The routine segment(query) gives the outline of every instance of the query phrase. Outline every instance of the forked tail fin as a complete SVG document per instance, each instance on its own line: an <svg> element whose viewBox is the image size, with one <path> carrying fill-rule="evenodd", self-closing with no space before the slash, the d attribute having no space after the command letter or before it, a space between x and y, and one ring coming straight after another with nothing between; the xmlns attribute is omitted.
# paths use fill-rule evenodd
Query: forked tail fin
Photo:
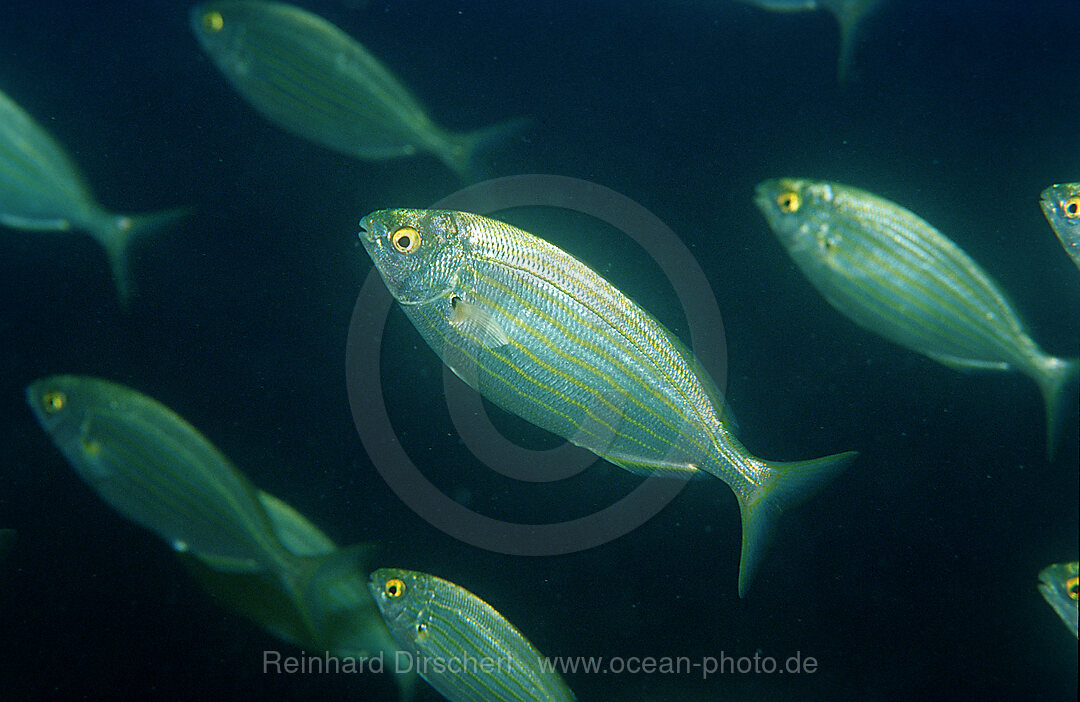
<svg viewBox="0 0 1080 702"><path fill-rule="evenodd" d="M489 149L530 128L534 120L529 117L519 117L468 133L450 135L447 141L447 147L438 153L439 157L465 181L472 182L482 180L487 176L479 156Z"/></svg>
<svg viewBox="0 0 1080 702"><path fill-rule="evenodd" d="M168 225L189 213L189 209L179 208L145 215L124 215L108 214L103 216L93 233L106 250L121 306L126 309L135 291L135 286L128 255L130 242L136 237L159 229Z"/></svg>
<svg viewBox="0 0 1080 702"><path fill-rule="evenodd" d="M1035 377L1043 396L1046 410L1047 434L1046 452L1048 460L1053 460L1061 432L1062 417L1073 411L1074 405L1070 401L1074 395L1073 391L1080 372L1080 359L1064 359L1046 356L1039 363L1039 372Z"/></svg>
<svg viewBox="0 0 1080 702"><path fill-rule="evenodd" d="M840 26L840 45L837 70L838 82L842 85L850 79L854 65L860 23L880 4L881 0L840 0L842 1L825 4L833 11Z"/></svg>
<svg viewBox="0 0 1080 702"><path fill-rule="evenodd" d="M857 452L851 451L815 459L796 462L764 462L772 476L771 480L748 496L739 498L742 521L742 542L738 589L740 597L745 597L750 584L773 533L775 520L786 507L792 506L808 498L827 482L846 468L857 457Z"/></svg>

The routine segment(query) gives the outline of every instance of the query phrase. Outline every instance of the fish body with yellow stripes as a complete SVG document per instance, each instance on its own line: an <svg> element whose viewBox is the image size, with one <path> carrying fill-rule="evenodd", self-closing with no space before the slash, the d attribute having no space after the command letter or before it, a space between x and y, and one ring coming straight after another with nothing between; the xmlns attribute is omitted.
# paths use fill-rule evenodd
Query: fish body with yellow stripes
<svg viewBox="0 0 1080 702"><path fill-rule="evenodd" d="M488 603L459 585L423 572L382 567L371 574L368 586L378 609L404 655L396 659L396 665L410 666L450 702L573 702L576 698L555 669L516 628Z"/></svg>
<svg viewBox="0 0 1080 702"><path fill-rule="evenodd" d="M463 177L470 178L478 174L477 152L527 127L531 120L520 118L469 133L454 133L437 125L409 89L367 49L335 25L303 9L286 3L230 0L198 4L190 12L191 29L204 50L237 91L265 118L288 132L335 151L364 160L380 160L411 156L425 151L436 156Z"/></svg>
<svg viewBox="0 0 1080 702"><path fill-rule="evenodd" d="M861 326L950 367L966 370L1019 370L1038 383L1046 404L1048 453L1055 447L1062 415L1067 409L1068 388L1076 381L1079 361L1047 355L1029 335L1026 327L1001 288L964 251L919 216L886 199L860 189L828 181L782 178L758 184L754 201L801 272L834 307Z"/></svg>
<svg viewBox="0 0 1080 702"><path fill-rule="evenodd" d="M659 322L585 264L549 242L500 221L463 212L397 209L375 212L362 220L361 240L391 292L426 341L459 377L495 404L631 472L682 478L711 475L725 481L738 496L744 528L738 591L744 595L768 537L777 510L799 499L851 462L854 452L794 463L766 461L749 454L727 426L719 390L687 348Z"/></svg>

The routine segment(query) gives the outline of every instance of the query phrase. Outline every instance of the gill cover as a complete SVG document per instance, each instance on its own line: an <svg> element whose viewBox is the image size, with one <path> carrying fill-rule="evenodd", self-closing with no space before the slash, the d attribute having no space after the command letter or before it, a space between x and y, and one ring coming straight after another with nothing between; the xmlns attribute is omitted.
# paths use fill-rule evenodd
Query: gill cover
<svg viewBox="0 0 1080 702"><path fill-rule="evenodd" d="M374 212L361 221L360 239L395 299L402 305L414 305L427 303L450 294L457 282L457 278L466 256L466 234L459 227L454 211L393 209Z"/></svg>

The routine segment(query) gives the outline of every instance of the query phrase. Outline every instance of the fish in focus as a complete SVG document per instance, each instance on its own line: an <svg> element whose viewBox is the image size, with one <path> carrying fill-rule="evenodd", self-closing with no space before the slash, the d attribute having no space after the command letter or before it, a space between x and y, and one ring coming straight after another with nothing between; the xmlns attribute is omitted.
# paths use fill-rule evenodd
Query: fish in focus
<svg viewBox="0 0 1080 702"><path fill-rule="evenodd" d="M859 25L883 0L739 0L767 11L783 13L826 10L837 20L840 31L840 46L838 58L838 82L845 83L851 75L855 60L855 50Z"/></svg>
<svg viewBox="0 0 1080 702"><path fill-rule="evenodd" d="M586 265L550 243L503 222L463 212L397 209L372 213L362 220L361 240L390 291L427 342L459 377L493 403L631 472L686 479L710 474L729 484L739 501L743 524L739 593L745 595L780 510L803 498L850 463L854 452L794 463L767 461L751 456L728 427L719 390L687 348L661 324Z"/></svg>
<svg viewBox="0 0 1080 702"><path fill-rule="evenodd" d="M295 135L347 155L371 161L411 156L424 151L435 155L464 179L478 176L477 153L527 126L527 119L518 119L467 134L452 133L436 125L410 91L362 45L322 18L291 5L272 2L238 1L203 3L191 9L190 25L205 52L240 94L266 119Z"/></svg>
<svg viewBox="0 0 1080 702"><path fill-rule="evenodd" d="M514 626L482 599L452 582L421 572L384 568L371 573L369 587L384 620L402 650L408 653L421 676L450 702L570 702L576 698L555 670L545 667L545 659ZM480 668L486 662L490 670Z"/></svg>
<svg viewBox="0 0 1080 702"><path fill-rule="evenodd" d="M53 376L36 381L27 388L27 399L43 428L82 478L118 513L157 534L172 546L205 589L276 636L309 649L330 651L339 656L361 657L383 653L393 655L398 651L366 588L366 563L369 549L359 546L340 549L321 531L284 502L254 487L206 438L166 406L125 386L86 376ZM416 674L404 672L396 678L404 699L410 697Z"/></svg>
<svg viewBox="0 0 1080 702"><path fill-rule="evenodd" d="M57 231L80 230L91 234L106 251L121 304L127 306L134 292L134 281L129 262L129 246L135 237L158 228L183 215L180 209L145 215L117 214L105 210L94 198L77 167L60 145L16 103L0 90L0 225L16 229L35 231Z"/></svg>
<svg viewBox="0 0 1080 702"><path fill-rule="evenodd" d="M1059 616L1074 636L1078 636L1078 593L1080 593L1080 580L1078 580L1078 571L1080 571L1080 563L1076 562L1053 564L1046 567L1039 574L1039 590L1043 597Z"/></svg>
<svg viewBox="0 0 1080 702"><path fill-rule="evenodd" d="M995 282L966 254L940 232L913 213L885 199L859 189L832 182L788 178L765 181L756 187L755 202L799 269L832 306L864 328L948 366L968 370L1019 370L1037 382L1044 398L1047 417L1047 451L1051 456L1056 445L1062 412L1068 411L1067 388L1077 380L1078 360L1050 357L1030 338L1022 321Z"/></svg>
<svg viewBox="0 0 1080 702"><path fill-rule="evenodd" d="M1080 183L1066 183L1051 186L1042 191L1040 204L1045 216L1065 250L1079 268L1080 266Z"/></svg>

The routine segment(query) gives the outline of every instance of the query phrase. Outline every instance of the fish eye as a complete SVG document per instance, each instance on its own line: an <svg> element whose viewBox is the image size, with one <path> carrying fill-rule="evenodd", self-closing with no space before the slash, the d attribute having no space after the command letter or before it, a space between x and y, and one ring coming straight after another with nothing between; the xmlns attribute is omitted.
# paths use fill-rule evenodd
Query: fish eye
<svg viewBox="0 0 1080 702"><path fill-rule="evenodd" d="M1062 209L1065 217L1072 219L1076 219L1080 218L1080 196L1071 196L1063 202Z"/></svg>
<svg viewBox="0 0 1080 702"><path fill-rule="evenodd" d="M67 401L66 395L60 391L50 391L45 393L42 399L45 410L50 413L58 412L62 410L66 407Z"/></svg>
<svg viewBox="0 0 1080 702"><path fill-rule="evenodd" d="M1068 595L1074 601L1078 600L1078 590L1080 590L1080 586L1078 586L1078 576L1073 576L1066 581L1065 588Z"/></svg>
<svg viewBox="0 0 1080 702"><path fill-rule="evenodd" d="M398 578L394 578L387 581L384 587L384 591L387 596L392 599L396 599L400 597L405 593L406 587L404 582Z"/></svg>
<svg viewBox="0 0 1080 702"><path fill-rule="evenodd" d="M202 26L207 32L214 33L218 32L223 28L224 22L223 18L220 12L214 11L206 12L202 17Z"/></svg>
<svg viewBox="0 0 1080 702"><path fill-rule="evenodd" d="M391 236L391 242L396 250L400 253L405 254L409 254L414 252L419 248L421 241L421 235L416 229L409 227L402 227L393 232Z"/></svg>
<svg viewBox="0 0 1080 702"><path fill-rule="evenodd" d="M782 212L787 213L794 213L801 207L801 197L797 191L786 191L780 194L777 199L777 204Z"/></svg>

